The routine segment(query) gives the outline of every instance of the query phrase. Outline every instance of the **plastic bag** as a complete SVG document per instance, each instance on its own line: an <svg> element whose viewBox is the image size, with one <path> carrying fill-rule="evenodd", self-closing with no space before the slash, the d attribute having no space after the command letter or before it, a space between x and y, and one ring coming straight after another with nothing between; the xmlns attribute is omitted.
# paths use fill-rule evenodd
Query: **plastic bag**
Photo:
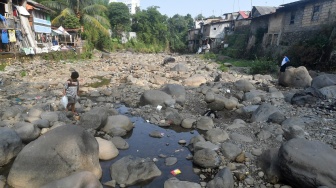
<svg viewBox="0 0 336 188"><path fill-rule="evenodd" d="M67 96L63 96L61 99L60 103L61 101L61 103L64 107L65 109L67 107L68 101L68 97Z"/></svg>

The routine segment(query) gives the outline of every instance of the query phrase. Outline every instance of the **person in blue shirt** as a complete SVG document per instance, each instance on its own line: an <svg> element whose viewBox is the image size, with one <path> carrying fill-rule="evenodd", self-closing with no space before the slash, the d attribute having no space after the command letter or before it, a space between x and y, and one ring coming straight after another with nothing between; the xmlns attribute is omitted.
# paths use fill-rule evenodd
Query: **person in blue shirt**
<svg viewBox="0 0 336 188"><path fill-rule="evenodd" d="M285 72L286 68L288 64L286 64L290 61L288 57L286 56L284 56L283 60L282 60L280 69L280 73Z"/></svg>

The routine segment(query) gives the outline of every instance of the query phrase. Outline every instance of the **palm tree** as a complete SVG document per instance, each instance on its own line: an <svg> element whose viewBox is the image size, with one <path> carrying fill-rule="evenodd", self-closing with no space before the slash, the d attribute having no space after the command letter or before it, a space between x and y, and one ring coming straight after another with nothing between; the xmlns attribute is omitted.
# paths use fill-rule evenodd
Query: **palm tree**
<svg viewBox="0 0 336 188"><path fill-rule="evenodd" d="M108 19L102 16L105 11L107 11L106 6L102 5L103 0L58 0L54 1L52 0L41 2L46 6L57 11L61 11L59 15L55 17L52 21L52 25L60 25L61 21L64 17L72 15L77 17L82 25L88 25L97 29L108 35L109 33L108 29L110 28L110 24Z"/></svg>

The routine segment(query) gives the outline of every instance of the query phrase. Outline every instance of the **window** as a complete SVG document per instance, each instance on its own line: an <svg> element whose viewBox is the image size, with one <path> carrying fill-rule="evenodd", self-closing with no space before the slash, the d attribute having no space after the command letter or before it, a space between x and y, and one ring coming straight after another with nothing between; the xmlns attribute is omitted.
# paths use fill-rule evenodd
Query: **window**
<svg viewBox="0 0 336 188"><path fill-rule="evenodd" d="M291 12L290 20L290 24L294 24L295 22L295 15L296 13L295 12Z"/></svg>
<svg viewBox="0 0 336 188"><path fill-rule="evenodd" d="M313 7L312 19L310 20L314 21L317 21L319 19L320 7L319 5Z"/></svg>
<svg viewBox="0 0 336 188"><path fill-rule="evenodd" d="M217 28L214 28L215 31Z"/></svg>

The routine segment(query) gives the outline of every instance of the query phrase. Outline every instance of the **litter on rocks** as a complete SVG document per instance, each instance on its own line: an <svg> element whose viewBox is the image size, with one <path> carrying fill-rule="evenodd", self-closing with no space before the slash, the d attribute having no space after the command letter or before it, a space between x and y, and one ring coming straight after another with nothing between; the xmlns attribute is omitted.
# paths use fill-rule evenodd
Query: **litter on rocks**
<svg viewBox="0 0 336 188"><path fill-rule="evenodd" d="M174 169L176 170L173 170L172 169L171 174L175 176L181 173L182 172L178 169Z"/></svg>

